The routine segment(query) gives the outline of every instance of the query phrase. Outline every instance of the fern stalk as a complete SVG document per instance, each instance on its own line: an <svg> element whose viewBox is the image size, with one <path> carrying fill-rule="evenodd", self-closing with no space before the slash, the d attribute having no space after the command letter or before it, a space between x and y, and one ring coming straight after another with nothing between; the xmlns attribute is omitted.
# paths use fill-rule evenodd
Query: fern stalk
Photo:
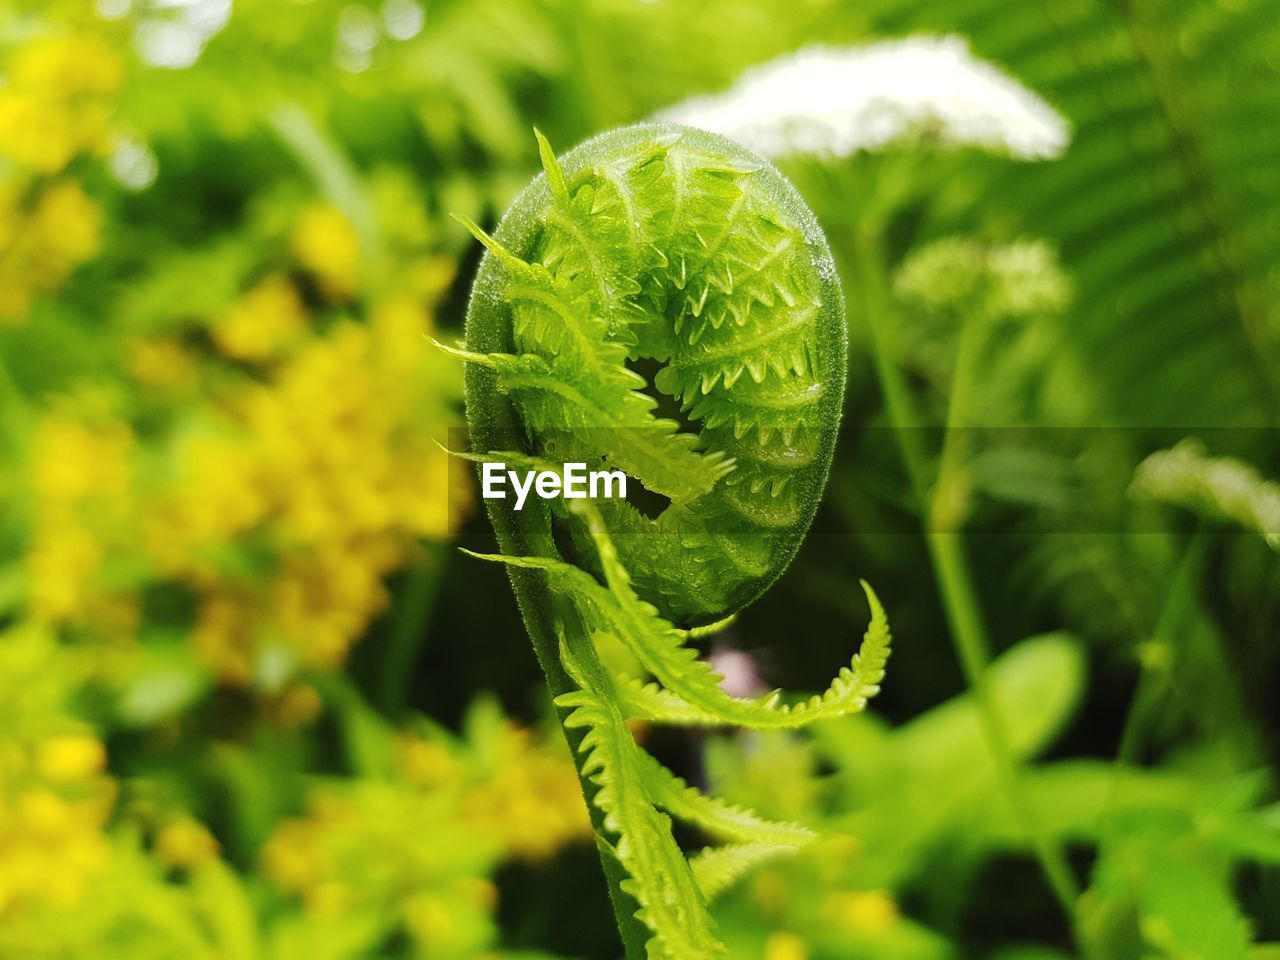
<svg viewBox="0 0 1280 960"><path fill-rule="evenodd" d="M566 640L576 648L590 645L584 629L565 607L565 603L547 588L545 573L509 565L508 573L516 601L553 701L576 690L577 686L566 672L560 656L557 626L567 634ZM595 836L611 903L625 951L625 960L646 960L647 929L636 917L635 904L620 887L626 878L625 871L599 839L604 836L603 813L594 801L599 789L584 772L580 765L575 765ZM492 511L491 518L500 550L509 555L555 555L555 545L549 535L545 510L530 508L528 512ZM579 754L586 731L565 726L571 709L557 705L557 718L573 756Z"/></svg>

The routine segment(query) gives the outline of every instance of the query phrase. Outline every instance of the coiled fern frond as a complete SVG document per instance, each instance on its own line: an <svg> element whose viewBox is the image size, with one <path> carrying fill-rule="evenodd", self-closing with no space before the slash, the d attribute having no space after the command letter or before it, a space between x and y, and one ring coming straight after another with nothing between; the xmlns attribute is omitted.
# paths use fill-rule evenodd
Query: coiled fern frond
<svg viewBox="0 0 1280 960"><path fill-rule="evenodd" d="M817 508L831 460L842 400L846 347L842 296L827 243L803 201L775 169L730 141L691 129L645 124L599 136L559 160L539 134L544 171L516 201L493 236L467 223L487 248L473 289L464 348L444 348L467 361L467 406L474 458L551 469L569 461L623 471L664 503L655 516L622 499L535 501L516 511L506 499L487 501L502 553L484 558L508 564L516 594L580 766L629 957L693 960L724 956L705 902L755 863L813 840L805 826L771 822L703 795L666 769L634 741L626 721L778 728L856 712L877 692L890 648L885 612L867 586L872 620L860 651L824 693L793 705L776 693L759 699L732 698L689 642L704 625L730 617L766 589L789 564ZM652 677L650 683L613 675L600 662L593 642L603 634L622 642ZM671 834L672 816L725 843L688 859Z"/></svg>

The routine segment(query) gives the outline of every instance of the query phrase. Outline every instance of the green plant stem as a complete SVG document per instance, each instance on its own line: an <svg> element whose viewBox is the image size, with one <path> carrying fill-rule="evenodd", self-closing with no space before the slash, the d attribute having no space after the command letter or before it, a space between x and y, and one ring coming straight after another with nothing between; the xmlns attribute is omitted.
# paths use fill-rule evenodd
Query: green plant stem
<svg viewBox="0 0 1280 960"><path fill-rule="evenodd" d="M1107 805L1108 812L1118 801L1118 778L1123 769L1138 764L1153 710L1176 684L1179 671L1197 670L1197 665L1188 661L1194 655L1192 645L1180 641L1178 623L1186 624L1197 615L1197 595L1195 585L1204 568L1205 553L1209 544L1210 523L1202 517L1188 540L1173 574L1148 644L1158 655L1162 647L1167 656L1153 664L1143 663L1125 719L1114 763L1117 773ZM1212 680L1218 686L1217 701L1237 705L1247 702L1243 691L1231 674L1229 653L1211 632L1206 641L1210 647L1201 657L1220 668ZM1265 754L1254 739L1246 737L1232 745L1241 769L1253 769ZM1226 726L1230 729L1248 730L1246 722L1238 712Z"/></svg>
<svg viewBox="0 0 1280 960"><path fill-rule="evenodd" d="M856 301L861 300L876 370L889 419L925 529L926 542L957 656L967 681L974 694L982 729L995 769L999 787L1026 834L1047 881L1070 921L1080 892L1062 849L1042 826L1022 784L1006 726L986 676L990 658L987 633L959 533L950 523L940 528L934 521L948 516L932 492L946 489L952 478L941 475L931 491L928 479L926 454L921 441L921 425L900 367L897 363L889 323L891 308L880 230L872 224L857 230L853 261L858 277ZM947 425L958 426L964 410L952 396ZM955 385L967 395L974 370L959 370ZM961 337L970 348L962 351L964 360L972 359L975 331ZM949 455L944 449L943 461L946 466Z"/></svg>
<svg viewBox="0 0 1280 960"><path fill-rule="evenodd" d="M1102 817L1103 829L1100 852L1115 844L1120 833L1116 810L1121 800L1123 772L1138 763L1149 720L1161 698L1168 690L1171 666L1170 661L1151 663L1140 661L1140 673L1124 721ZM1202 521L1192 535L1175 572L1149 641L1154 652L1159 653L1159 645L1173 646L1175 623L1186 614L1190 601L1192 584L1200 571L1206 544L1205 525Z"/></svg>
<svg viewBox="0 0 1280 960"><path fill-rule="evenodd" d="M1134 694L1128 709L1114 763L1117 771L1132 765L1137 761L1146 730L1147 721L1167 679L1167 672L1142 662ZM1151 644L1169 643L1176 619L1186 611L1190 586L1200 566L1205 543L1202 524L1193 535L1177 567L1151 636ZM1112 795L1107 808L1114 806L1118 784L1118 778L1113 782Z"/></svg>
<svg viewBox="0 0 1280 960"><path fill-rule="evenodd" d="M590 640L572 607L561 602L551 591L542 572L511 567L508 571L519 608L553 699L577 689L562 665L557 625L568 634L567 640L576 651L594 651ZM587 731L565 727L564 721L570 711L558 707L557 714L562 730L570 747L589 814L613 909L625 952L625 960L646 960L649 931L635 915L638 905L621 889L626 873L604 840L603 813L593 801L598 787L582 774L579 750ZM545 514L537 510L519 512L499 510L489 511L502 553L515 556L558 556Z"/></svg>
<svg viewBox="0 0 1280 960"><path fill-rule="evenodd" d="M571 648L594 652L590 639L573 606L552 593L544 571L509 566L508 573L519 610L553 700L578 689L564 668L560 654L560 631ZM646 960L649 930L635 915L639 905L621 887L628 876L607 843L603 812L594 801L599 788L584 773L580 751L587 729L567 727L564 722L571 711L557 707L557 717L571 751L596 842L626 960ZM472 364L466 370L465 383L471 449L478 451L520 449L524 429L514 408L499 389L493 370ZM552 534L550 516L544 503L518 512L506 506L509 501L489 500L485 504L501 553L511 556L536 556L558 559L560 555ZM503 343L496 331L468 322L467 347L484 352L501 349Z"/></svg>
<svg viewBox="0 0 1280 960"><path fill-rule="evenodd" d="M1099 819L1098 854L1094 865L1090 891L1084 895L1087 901L1099 887L1104 866L1124 836L1124 819L1118 810L1122 801L1125 773L1137 766L1149 722L1162 698L1169 692L1172 666L1170 661L1160 657L1160 646L1171 647L1176 623L1188 610L1191 585L1200 571L1205 545L1203 521L1192 536L1174 573L1148 643L1156 659L1140 657L1138 678L1126 714ZM1090 931L1087 920L1081 920L1080 939L1085 947L1085 956L1106 956L1106 948L1099 943L1096 947L1091 943L1099 934Z"/></svg>
<svg viewBox="0 0 1280 960"><path fill-rule="evenodd" d="M427 625L437 597L444 549L440 544L430 544L423 547L423 556L409 570L401 593L399 607L380 663L378 695L383 710L391 716L401 712L405 706L415 658L421 653Z"/></svg>

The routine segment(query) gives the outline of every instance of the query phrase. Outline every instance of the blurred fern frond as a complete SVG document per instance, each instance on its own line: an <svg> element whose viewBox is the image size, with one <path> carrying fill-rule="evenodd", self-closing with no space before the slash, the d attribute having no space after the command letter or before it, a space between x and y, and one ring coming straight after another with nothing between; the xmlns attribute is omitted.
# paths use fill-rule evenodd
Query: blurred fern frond
<svg viewBox="0 0 1280 960"><path fill-rule="evenodd" d="M866 12L878 32L955 31L969 37L977 54L1005 67L1065 113L1075 128L1074 142L1061 162L1007 170L984 199L1057 243L1080 291L1073 333L1082 352L1097 359L1096 373L1115 421L1128 424L1255 425L1277 410L1280 279L1273 267L1280 253L1280 170L1258 163L1280 153L1280 133L1263 119L1280 111L1274 52L1280 42L1280 21L1270 3L1206 4L1181 0L1053 0L1015 5L947 0L925 6L903 0L878 0Z"/></svg>

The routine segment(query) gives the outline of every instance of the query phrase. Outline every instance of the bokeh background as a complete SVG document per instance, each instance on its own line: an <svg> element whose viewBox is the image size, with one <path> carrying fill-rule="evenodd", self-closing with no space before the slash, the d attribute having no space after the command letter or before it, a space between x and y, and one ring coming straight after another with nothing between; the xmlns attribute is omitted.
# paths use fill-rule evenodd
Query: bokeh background
<svg viewBox="0 0 1280 960"><path fill-rule="evenodd" d="M847 658L866 620L856 578L867 577L887 605L897 641L886 684L870 714L791 735L637 733L682 775L736 801L823 829L827 841L746 875L715 907L734 960L881 958L1274 958L1280 955L1280 644L1280 438L1280 5L1272 0L651 0L0 0L0 958L616 958L620 951L576 781L502 572L454 549L493 547L465 469L438 448L461 423L460 368L425 339L458 337L478 247L448 213L491 225L536 168L535 124L562 150L591 134L731 86L746 68L816 43L853 50L890 38L953 36L1059 114L1067 139L1034 160L962 137L964 102L896 118L888 83L889 142L780 158L829 232L848 291L852 348L845 424L826 504L791 571L710 650L735 684L815 689ZM834 73L787 107L838 110L848 93Z"/></svg>

